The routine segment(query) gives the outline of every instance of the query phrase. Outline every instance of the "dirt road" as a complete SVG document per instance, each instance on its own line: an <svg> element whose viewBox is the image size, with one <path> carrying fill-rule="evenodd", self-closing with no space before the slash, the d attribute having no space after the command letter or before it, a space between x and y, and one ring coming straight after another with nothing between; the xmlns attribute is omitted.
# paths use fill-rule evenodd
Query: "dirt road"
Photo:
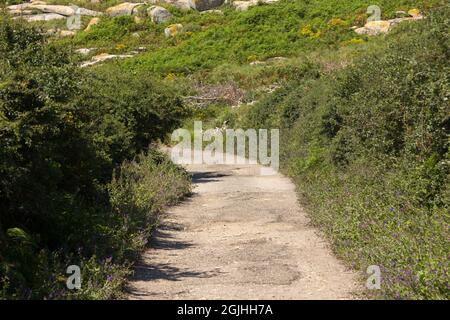
<svg viewBox="0 0 450 320"><path fill-rule="evenodd" d="M135 269L135 275L130 284L130 299L351 299L357 288L356 276L347 270L332 254L325 243L308 224L308 220L304 212L298 204L293 184L283 175L260 176L260 166L252 165L192 165L187 168L193 173L193 181L196 185L193 197L168 212L163 224L155 234L152 246L143 256L142 261Z"/></svg>

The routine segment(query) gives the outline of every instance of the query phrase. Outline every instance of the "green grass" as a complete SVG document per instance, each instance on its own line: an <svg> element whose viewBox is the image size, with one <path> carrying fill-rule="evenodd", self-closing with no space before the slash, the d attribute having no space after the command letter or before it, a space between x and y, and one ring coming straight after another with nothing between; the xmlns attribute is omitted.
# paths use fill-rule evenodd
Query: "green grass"
<svg viewBox="0 0 450 320"><path fill-rule="evenodd" d="M395 16L395 10L406 10L417 7L423 9L443 3L442 1L380 1L376 2L356 0L350 1L334 1L281 1L277 4L256 6L245 12L237 12L233 9L225 7L223 16L212 14L202 15L195 11L183 12L169 7L174 15L170 22L156 26L149 22L136 26L131 19L121 18L109 19L88 33L81 32L73 42L78 46L101 46L108 42L111 48L120 43L130 48L139 44L148 44L150 53L127 62L125 68L144 68L160 73L178 73L189 74L199 70L212 69L225 63L245 64L255 60L263 60L271 57L280 56L292 57L302 53L325 48L337 48L354 39L368 40L357 35L349 28L354 25L362 26L367 18L366 10L369 5L378 4L382 9L383 17L388 18ZM165 39L163 33L164 27L171 23L182 23L185 27L185 32L173 39ZM132 32L140 32L140 40L131 36ZM312 30L309 33L301 30ZM337 20L341 23L332 23Z"/></svg>
<svg viewBox="0 0 450 320"><path fill-rule="evenodd" d="M126 53L143 46L147 48L146 53L140 54L134 58L119 62L122 68L136 72L149 71L162 78L166 77L175 78L174 84L184 86L192 80L209 83L232 82L249 91L249 96L258 96L256 88L289 79L295 72L296 64L306 57L315 55L314 61L320 61L332 65L340 62L331 60L339 57L331 57L333 52L347 52L350 61L352 55L357 55L360 47L377 39L359 36L349 29L354 25L363 25L367 18L366 10L369 4L379 4L384 18L395 17L395 11L416 8L423 10L433 6L443 5L444 1L437 0L425 1L380 1L376 2L356 0L343 2L337 1L282 1L276 4L253 7L246 12L238 12L226 6L222 8L224 15L210 14L201 14L195 11L181 11L169 5L164 5L173 13L173 19L157 26L148 20L136 25L132 17L105 18L89 32L80 32L73 38L62 39L58 42L63 46L96 48L95 52ZM289 57L289 61L276 66L249 66L250 62L278 56ZM171 23L182 23L185 27L185 31L174 38L165 39L164 28ZM311 30L313 34L302 32L305 28Z"/></svg>

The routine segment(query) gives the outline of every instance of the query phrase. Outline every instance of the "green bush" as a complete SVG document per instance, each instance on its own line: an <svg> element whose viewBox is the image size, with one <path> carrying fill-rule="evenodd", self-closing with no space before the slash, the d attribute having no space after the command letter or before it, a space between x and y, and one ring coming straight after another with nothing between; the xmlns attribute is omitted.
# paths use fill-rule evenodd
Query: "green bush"
<svg viewBox="0 0 450 320"><path fill-rule="evenodd" d="M149 142L164 139L167 133L171 132L179 126L182 119L188 115L189 111L182 103L176 90L154 79L153 75L149 72L132 73L122 69L116 65L112 64L86 71L80 92L73 101L73 105L77 106L81 109L80 116L83 122L95 124L87 127L88 134L92 137L97 151L105 160L113 165L119 164L125 159L130 159L148 146Z"/></svg>
<svg viewBox="0 0 450 320"><path fill-rule="evenodd" d="M185 173L151 148L147 156L140 156L133 165L128 163L147 148L150 143L161 139L179 125L187 112L174 91L154 81L149 74L134 75L112 68L96 69L96 73L80 69L71 61L69 52L46 42L45 38L36 29L3 18L0 22L0 255L0 298L100 298L115 297L127 274L127 267L142 248L158 213L163 206L174 202L189 191L189 182ZM80 264L85 285L80 291L70 292L65 288L65 268L71 264ZM133 191L131 199L120 198L121 182L129 184ZM113 178L115 168L121 178Z"/></svg>
<svg viewBox="0 0 450 320"><path fill-rule="evenodd" d="M403 299L448 299L448 260L450 256L448 233L450 222L449 206L450 156L449 148L450 126L449 94L450 90L448 21L449 7L430 12L425 22L402 25L385 38L386 43L373 48L351 66L332 74L324 74L318 80L307 74L303 80L296 81L263 100L247 113L246 123L258 127L281 127L281 166L295 181L313 222L332 240L334 251L350 265L365 274L368 265L380 265L382 272L382 291L367 293L375 297Z"/></svg>

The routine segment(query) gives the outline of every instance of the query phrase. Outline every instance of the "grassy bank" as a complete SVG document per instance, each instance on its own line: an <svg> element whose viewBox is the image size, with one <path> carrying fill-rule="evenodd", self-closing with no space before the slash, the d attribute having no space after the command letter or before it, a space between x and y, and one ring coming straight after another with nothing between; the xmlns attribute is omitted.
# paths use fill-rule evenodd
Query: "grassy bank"
<svg viewBox="0 0 450 320"><path fill-rule="evenodd" d="M242 123L249 127L281 127L282 133L281 152L283 171L293 178L313 223L320 228L331 241L335 252L352 267L364 274L369 265L379 265L382 272L381 291L367 292L374 297L396 299L449 299L448 281L450 204L450 155L448 147L450 130L449 85L448 8L436 11L430 12L425 22L401 26L363 56L344 69L331 73L322 73L316 77L306 77L280 89L248 110Z"/></svg>

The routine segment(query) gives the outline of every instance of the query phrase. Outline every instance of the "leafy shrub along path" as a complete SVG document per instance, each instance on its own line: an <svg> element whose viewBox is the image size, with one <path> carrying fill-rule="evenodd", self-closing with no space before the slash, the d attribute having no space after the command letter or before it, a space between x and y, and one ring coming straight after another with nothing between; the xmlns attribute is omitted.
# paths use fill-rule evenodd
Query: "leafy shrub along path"
<svg viewBox="0 0 450 320"><path fill-rule="evenodd" d="M71 60L69 52L47 44L45 38L34 28L0 17L0 267L0 298L19 299L61 299L66 298L105 299L119 296L131 264L143 248L160 212L166 206L175 202L189 192L190 180L184 170L176 166L149 145L177 127L186 111L175 94L145 74L140 78L116 69L93 73L80 70ZM81 290L69 291L66 287L66 268L70 265L80 265L83 284Z"/></svg>

